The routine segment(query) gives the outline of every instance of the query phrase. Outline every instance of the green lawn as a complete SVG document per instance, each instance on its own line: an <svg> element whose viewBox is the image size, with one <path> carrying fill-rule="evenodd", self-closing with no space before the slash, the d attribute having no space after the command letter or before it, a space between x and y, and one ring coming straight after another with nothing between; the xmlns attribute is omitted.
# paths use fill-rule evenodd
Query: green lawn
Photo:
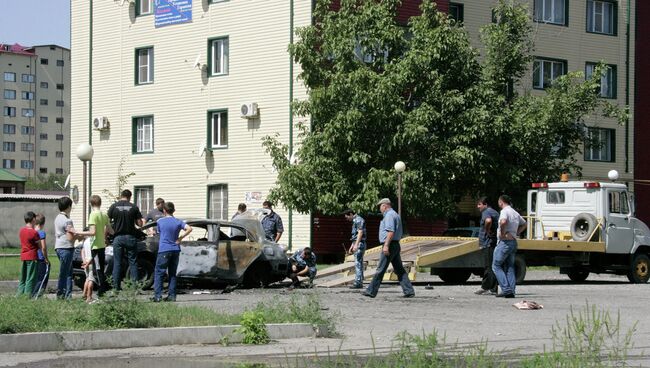
<svg viewBox="0 0 650 368"><path fill-rule="evenodd" d="M0 257L0 281L15 280L19 280L20 276L21 263L19 255L14 257ZM54 249L48 249L48 257L51 263L50 270L49 284L52 285L52 280L56 280L58 277L60 263ZM20 252L20 248L10 248L0 247L0 254L14 254L18 255Z"/></svg>

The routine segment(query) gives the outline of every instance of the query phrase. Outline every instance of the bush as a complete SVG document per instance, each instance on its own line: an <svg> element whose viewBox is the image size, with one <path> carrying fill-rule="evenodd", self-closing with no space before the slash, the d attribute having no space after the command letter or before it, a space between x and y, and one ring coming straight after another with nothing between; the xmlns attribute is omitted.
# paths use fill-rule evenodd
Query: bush
<svg viewBox="0 0 650 368"><path fill-rule="evenodd" d="M248 311L243 313L241 321L241 327L236 330L237 333L240 333L244 335L242 342L245 344L265 344L271 341L270 340L266 327L264 314L259 311Z"/></svg>

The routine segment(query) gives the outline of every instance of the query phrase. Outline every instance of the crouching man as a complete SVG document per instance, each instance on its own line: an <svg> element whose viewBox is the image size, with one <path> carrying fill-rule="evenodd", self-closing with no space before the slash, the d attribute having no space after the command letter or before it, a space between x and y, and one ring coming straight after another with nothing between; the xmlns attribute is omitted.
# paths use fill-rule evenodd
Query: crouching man
<svg viewBox="0 0 650 368"><path fill-rule="evenodd" d="M299 277L309 277L309 284L311 285L316 275L316 256L308 246L295 252L290 258L291 267L289 277L292 281L292 282L288 289L293 289L300 286Z"/></svg>

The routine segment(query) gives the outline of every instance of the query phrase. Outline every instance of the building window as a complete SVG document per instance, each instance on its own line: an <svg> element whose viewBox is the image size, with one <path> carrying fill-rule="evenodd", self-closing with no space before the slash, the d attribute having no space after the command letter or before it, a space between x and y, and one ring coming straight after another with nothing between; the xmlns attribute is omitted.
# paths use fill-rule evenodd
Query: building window
<svg viewBox="0 0 650 368"><path fill-rule="evenodd" d="M154 208L154 191L153 186L135 186L134 189L135 199L135 203L143 214L147 214L150 210Z"/></svg>
<svg viewBox="0 0 650 368"><path fill-rule="evenodd" d="M56 123L63 124L64 120L62 117L57 117L56 119Z"/></svg>
<svg viewBox="0 0 650 368"><path fill-rule="evenodd" d="M567 19L568 7L568 0L534 0L534 20L538 22L548 23L562 25L568 25Z"/></svg>
<svg viewBox="0 0 650 368"><path fill-rule="evenodd" d="M211 39L209 41L208 66L209 64L210 75L215 76L220 75L224 75L228 74L229 45L229 42L227 37L223 38Z"/></svg>
<svg viewBox="0 0 650 368"><path fill-rule="evenodd" d="M15 107L11 107L5 106L3 109L3 116L15 117L16 115L16 109Z"/></svg>
<svg viewBox="0 0 650 368"><path fill-rule="evenodd" d="M136 49L136 84L148 84L153 83L154 79L153 70L153 47L146 48Z"/></svg>
<svg viewBox="0 0 650 368"><path fill-rule="evenodd" d="M615 2L611 1L603 1L587 0L587 32L607 34L608 35L616 35L617 21L617 7Z"/></svg>
<svg viewBox="0 0 650 368"><path fill-rule="evenodd" d="M544 89L550 87L553 81L566 73L566 61L560 60L544 59L538 58L534 60L533 71L533 88L538 89Z"/></svg>
<svg viewBox="0 0 650 368"><path fill-rule="evenodd" d="M40 99L40 105L43 106L47 106L48 104L48 100L46 99Z"/></svg>
<svg viewBox="0 0 650 368"><path fill-rule="evenodd" d="M48 155L48 151L46 150L40 150L40 157L47 157Z"/></svg>
<svg viewBox="0 0 650 368"><path fill-rule="evenodd" d="M12 124L4 124L3 127L3 133L6 134L15 134L16 132L16 125Z"/></svg>
<svg viewBox="0 0 650 368"><path fill-rule="evenodd" d="M4 99L9 100L15 100L16 98L16 92L15 90L11 90L5 89L4 92Z"/></svg>
<svg viewBox="0 0 650 368"><path fill-rule="evenodd" d="M463 4L453 3L449 3L449 11L448 13L450 18L454 20L458 23L463 22L464 20L464 6Z"/></svg>
<svg viewBox="0 0 650 368"><path fill-rule="evenodd" d="M62 134L56 134L56 140L61 141L65 140L64 139L64 135Z"/></svg>
<svg viewBox="0 0 650 368"><path fill-rule="evenodd" d="M56 100L56 106L59 107L63 107L64 105L64 101L62 100Z"/></svg>
<svg viewBox="0 0 650 368"><path fill-rule="evenodd" d="M208 186L208 210L207 217L210 219L218 219L223 220L228 219L228 188L227 184L219 184L215 185Z"/></svg>
<svg viewBox="0 0 650 368"><path fill-rule="evenodd" d="M64 88L64 84L56 84L56 89L59 90L63 90Z"/></svg>
<svg viewBox="0 0 650 368"><path fill-rule="evenodd" d="M136 0L136 16L148 15L153 13L153 7L152 0Z"/></svg>
<svg viewBox="0 0 650 368"><path fill-rule="evenodd" d="M62 174L64 173L63 168L56 168L56 174Z"/></svg>
<svg viewBox="0 0 650 368"><path fill-rule="evenodd" d="M615 129L588 128L587 132L587 136L585 144L585 161L590 161L615 162Z"/></svg>
<svg viewBox="0 0 650 368"><path fill-rule="evenodd" d="M47 140L48 138L48 134L46 133L40 133L40 139L43 140Z"/></svg>
<svg viewBox="0 0 650 368"><path fill-rule="evenodd" d="M59 60L61 59L57 60L56 65L60 67L63 67L64 65L64 60Z"/></svg>
<svg viewBox="0 0 650 368"><path fill-rule="evenodd" d="M3 168L6 169L15 169L15 160L11 159L3 159Z"/></svg>
<svg viewBox="0 0 650 368"><path fill-rule="evenodd" d="M33 166L34 162L30 160L21 160L21 169L33 169Z"/></svg>
<svg viewBox="0 0 650 368"><path fill-rule="evenodd" d="M48 82L40 82L40 87L44 89L47 89L49 87Z"/></svg>
<svg viewBox="0 0 650 368"><path fill-rule="evenodd" d="M34 152L34 144L32 143L21 143L21 151L26 152Z"/></svg>
<svg viewBox="0 0 650 368"><path fill-rule="evenodd" d="M24 135L34 135L34 127L28 126L21 126L21 134Z"/></svg>
<svg viewBox="0 0 650 368"><path fill-rule="evenodd" d="M40 168L39 171L39 173L43 174L47 174L48 170L47 168Z"/></svg>
<svg viewBox="0 0 650 368"><path fill-rule="evenodd" d="M22 74L22 82L25 83L34 83L34 75L32 74Z"/></svg>
<svg viewBox="0 0 650 368"><path fill-rule="evenodd" d="M15 142L3 142L3 151L6 152L15 152Z"/></svg>
<svg viewBox="0 0 650 368"><path fill-rule="evenodd" d="M49 60L46 58L41 58L40 60L40 64L44 65L48 65L49 64Z"/></svg>
<svg viewBox="0 0 650 368"><path fill-rule="evenodd" d="M12 72L4 72L4 81L9 82L16 82L16 74Z"/></svg>
<svg viewBox="0 0 650 368"><path fill-rule="evenodd" d="M40 118L40 122L43 123L48 123L48 117L46 116L41 116Z"/></svg>
<svg viewBox="0 0 650 368"><path fill-rule="evenodd" d="M616 65L606 65L606 68L600 80L600 84L599 93L600 97L606 98L615 99L617 94L616 92L617 74L617 70ZM586 63L585 73L586 79L590 79L593 74L597 65L596 63Z"/></svg>
<svg viewBox="0 0 650 368"><path fill-rule="evenodd" d="M22 99L25 100L33 100L34 98L34 93L32 92L26 91L22 91Z"/></svg>
<svg viewBox="0 0 650 368"><path fill-rule="evenodd" d="M24 117L33 117L34 115L34 109L28 108L25 108L21 109L21 115Z"/></svg>
<svg viewBox="0 0 650 368"><path fill-rule="evenodd" d="M56 158L63 158L64 156L64 155L63 151L56 151L56 155L55 153Z"/></svg>
<svg viewBox="0 0 650 368"><path fill-rule="evenodd" d="M152 116L148 116L146 117L137 117L133 119L132 153L153 153L154 125Z"/></svg>
<svg viewBox="0 0 650 368"><path fill-rule="evenodd" d="M226 111L216 111L212 112L209 112L210 121L208 127L208 148L226 148L228 144L228 115Z"/></svg>

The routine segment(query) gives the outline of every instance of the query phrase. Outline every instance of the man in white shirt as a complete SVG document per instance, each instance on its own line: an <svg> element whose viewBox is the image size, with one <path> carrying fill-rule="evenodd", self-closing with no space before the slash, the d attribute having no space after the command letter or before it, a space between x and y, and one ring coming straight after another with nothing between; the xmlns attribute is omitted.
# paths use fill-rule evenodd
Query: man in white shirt
<svg viewBox="0 0 650 368"><path fill-rule="evenodd" d="M511 198L505 194L499 197L498 203L501 210L499 217L499 223L497 233L498 242L494 252L492 268L502 292L496 295L498 297L511 298L515 297L516 276L515 275L515 256L517 248L517 238L522 231L526 228L526 222L511 206Z"/></svg>

